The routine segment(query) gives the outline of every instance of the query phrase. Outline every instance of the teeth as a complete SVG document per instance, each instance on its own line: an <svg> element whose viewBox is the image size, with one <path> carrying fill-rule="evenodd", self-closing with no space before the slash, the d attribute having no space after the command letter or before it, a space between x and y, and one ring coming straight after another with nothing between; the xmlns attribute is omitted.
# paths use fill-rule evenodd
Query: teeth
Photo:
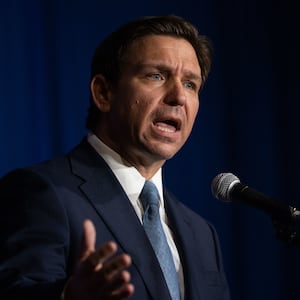
<svg viewBox="0 0 300 300"><path fill-rule="evenodd" d="M159 125L157 126L159 130L170 133L172 133L176 131L174 127L170 127L160 126Z"/></svg>

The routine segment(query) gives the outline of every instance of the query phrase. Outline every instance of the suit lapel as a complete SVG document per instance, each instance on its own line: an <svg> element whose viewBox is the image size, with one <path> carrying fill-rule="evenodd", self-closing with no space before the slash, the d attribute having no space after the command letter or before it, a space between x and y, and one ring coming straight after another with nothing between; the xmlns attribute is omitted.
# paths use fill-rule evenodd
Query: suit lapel
<svg viewBox="0 0 300 300"><path fill-rule="evenodd" d="M80 188L92 204L113 235L116 241L125 253L130 254L132 258L134 267L136 268L153 299L170 299L165 282L155 255L149 242L142 226L130 202L121 186L110 169L105 162L87 142L83 142L70 156L73 171L76 175L81 177L84 181Z"/></svg>
<svg viewBox="0 0 300 300"><path fill-rule="evenodd" d="M204 281L200 277L204 273L196 267L195 262L200 254L196 252L195 243L194 232L188 218L184 213L182 209L182 205L175 199L173 198L165 191L164 195L165 201L166 210L168 217L169 222L173 232L176 238L175 242L178 250L183 267L185 286L185 299L194 300L205 300L204 295L200 293L202 290L201 285Z"/></svg>

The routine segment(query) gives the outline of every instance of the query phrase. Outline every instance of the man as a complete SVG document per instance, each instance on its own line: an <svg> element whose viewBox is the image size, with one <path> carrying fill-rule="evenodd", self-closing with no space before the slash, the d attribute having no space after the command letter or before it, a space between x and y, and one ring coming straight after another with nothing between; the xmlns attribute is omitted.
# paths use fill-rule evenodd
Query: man
<svg viewBox="0 0 300 300"><path fill-rule="evenodd" d="M124 25L105 39L96 50L92 64L91 85L91 105L86 123L90 133L86 139L65 157L46 162L30 168L15 171L3 178L0 184L1 210L1 260L0 273L1 293L8 299L102 299L168 300L174 292L167 279L171 271L163 273L163 263L159 259L145 226L144 219L147 210L141 203L141 193L146 180L153 182L158 191L163 235L167 240L176 279L175 287L180 295L171 298L191 300L224 300L229 298L216 234L212 226L175 199L163 186L161 168L185 143L191 132L199 106L198 94L207 77L211 62L211 49L207 40L188 22L176 16L147 17Z"/></svg>

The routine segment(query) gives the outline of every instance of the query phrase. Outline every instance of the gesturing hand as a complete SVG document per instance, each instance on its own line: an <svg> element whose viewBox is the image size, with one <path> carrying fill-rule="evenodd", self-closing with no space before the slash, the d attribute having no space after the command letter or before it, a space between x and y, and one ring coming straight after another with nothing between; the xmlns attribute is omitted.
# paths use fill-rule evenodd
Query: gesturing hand
<svg viewBox="0 0 300 300"><path fill-rule="evenodd" d="M126 270L131 264L131 259L129 255L125 254L113 257L117 250L117 245L113 242L107 242L95 250L96 232L92 221L86 220L83 225L83 238L79 262L74 274L73 275L65 288L63 300L91 300L95 299L100 300L108 300L127 299L134 293L134 287L130 280L130 273Z"/></svg>

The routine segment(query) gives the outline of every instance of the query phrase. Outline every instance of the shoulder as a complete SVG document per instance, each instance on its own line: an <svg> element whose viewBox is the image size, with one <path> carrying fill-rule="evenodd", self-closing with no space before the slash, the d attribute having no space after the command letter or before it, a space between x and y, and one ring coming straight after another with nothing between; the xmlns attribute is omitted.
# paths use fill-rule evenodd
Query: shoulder
<svg viewBox="0 0 300 300"><path fill-rule="evenodd" d="M19 168L11 171L3 176L0 181L0 190L11 187L15 186L19 189L26 186L27 187L35 185L37 187L38 187L37 183L43 184L52 180L49 178L56 178L60 176L64 172L60 172L64 169L67 170L67 162L66 158L58 158L60 159L55 159L43 162L29 167Z"/></svg>
<svg viewBox="0 0 300 300"><path fill-rule="evenodd" d="M29 166L16 169L11 171L4 175L0 180L0 188L13 184L16 182L20 183L29 184L46 181L50 183L52 181L55 185L55 182L63 181L67 178L70 178L67 175L72 172L72 158L76 157L77 153L86 152L84 148L88 148L87 141L86 143L85 138L80 144L73 148L70 152L65 155L58 156L48 160L43 161L34 165Z"/></svg>

